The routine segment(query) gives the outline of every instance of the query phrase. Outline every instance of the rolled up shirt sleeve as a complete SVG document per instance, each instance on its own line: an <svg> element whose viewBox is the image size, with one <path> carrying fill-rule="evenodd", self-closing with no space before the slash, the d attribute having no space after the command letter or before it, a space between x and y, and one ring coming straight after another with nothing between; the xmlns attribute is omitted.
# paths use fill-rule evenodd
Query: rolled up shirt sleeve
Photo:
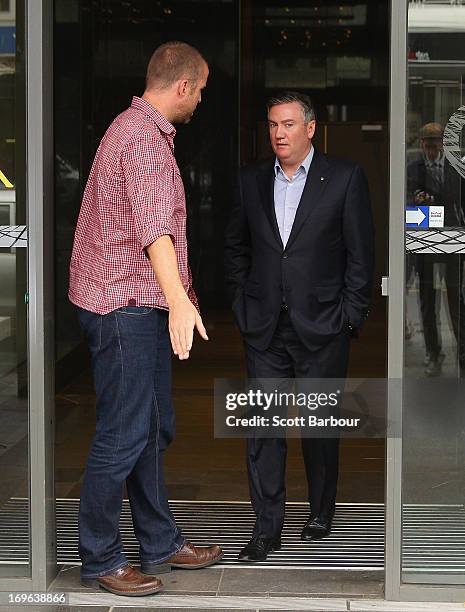
<svg viewBox="0 0 465 612"><path fill-rule="evenodd" d="M122 166L125 179L128 198L132 211L135 231L142 250L164 235L169 235L174 243L176 234L176 225L174 217L175 195L173 168L169 160L161 156L159 150L159 144L152 134L144 134L131 141L124 150L122 156Z"/></svg>

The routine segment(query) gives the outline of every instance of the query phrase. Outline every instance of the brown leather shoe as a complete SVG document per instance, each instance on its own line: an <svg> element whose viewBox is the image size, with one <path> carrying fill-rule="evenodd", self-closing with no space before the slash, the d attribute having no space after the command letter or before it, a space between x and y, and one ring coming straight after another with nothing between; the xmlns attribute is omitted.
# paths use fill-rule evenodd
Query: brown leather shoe
<svg viewBox="0 0 465 612"><path fill-rule="evenodd" d="M163 562L175 568L190 569L197 569L206 567L215 564L223 558L223 551L218 545L208 546L201 546L197 547L188 542L184 545L182 549ZM141 563L141 570L143 573L153 575L157 573L157 564L153 563Z"/></svg>
<svg viewBox="0 0 465 612"><path fill-rule="evenodd" d="M129 564L119 568L108 574L96 578L92 580L82 580L82 585L90 587L99 587L116 595L129 596L141 596L154 594L161 590L163 586L162 582L154 576L149 577L134 568Z"/></svg>

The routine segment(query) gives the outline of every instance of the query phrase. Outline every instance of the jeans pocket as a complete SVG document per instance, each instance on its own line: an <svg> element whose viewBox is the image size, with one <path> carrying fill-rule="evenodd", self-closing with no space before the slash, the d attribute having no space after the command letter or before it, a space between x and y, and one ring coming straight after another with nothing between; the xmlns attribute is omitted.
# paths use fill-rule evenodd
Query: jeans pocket
<svg viewBox="0 0 465 612"><path fill-rule="evenodd" d="M77 307L78 320L81 328L87 339L91 353L96 350L99 350L101 346L103 320L104 316L99 314L88 311L79 307Z"/></svg>
<svg viewBox="0 0 465 612"><path fill-rule="evenodd" d="M116 309L116 311L123 314L139 316L150 314L154 309L153 307L139 306L127 306Z"/></svg>

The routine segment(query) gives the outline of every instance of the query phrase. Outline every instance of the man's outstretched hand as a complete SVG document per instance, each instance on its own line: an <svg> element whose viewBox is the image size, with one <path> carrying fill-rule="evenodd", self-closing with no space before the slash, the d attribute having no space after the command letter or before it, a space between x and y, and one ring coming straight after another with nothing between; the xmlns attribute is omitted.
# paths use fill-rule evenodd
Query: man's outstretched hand
<svg viewBox="0 0 465 612"><path fill-rule="evenodd" d="M177 299L174 303L170 304L169 315L169 330L172 347L174 354L178 356L180 360L188 359L193 343L194 329L196 328L199 334L204 340L208 340L206 330L203 324L202 319L197 310L187 296Z"/></svg>

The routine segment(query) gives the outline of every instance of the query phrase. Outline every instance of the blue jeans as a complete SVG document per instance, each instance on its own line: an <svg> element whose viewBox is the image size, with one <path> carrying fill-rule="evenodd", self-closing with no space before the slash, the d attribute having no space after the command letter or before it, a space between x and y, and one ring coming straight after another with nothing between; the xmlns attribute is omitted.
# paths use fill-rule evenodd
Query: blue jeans
<svg viewBox="0 0 465 612"><path fill-rule="evenodd" d="M168 331L168 313L155 308L127 306L101 316L78 307L79 322L86 335L91 353L96 397L96 433L91 447L82 488L79 515L79 551L82 562L81 578L89 579L106 574L128 563L123 553L119 524L125 482L127 487L135 534L139 544L141 562L161 562L182 548L185 541L170 511L163 476L163 452L174 437L174 413L171 398L171 349Z"/></svg>

